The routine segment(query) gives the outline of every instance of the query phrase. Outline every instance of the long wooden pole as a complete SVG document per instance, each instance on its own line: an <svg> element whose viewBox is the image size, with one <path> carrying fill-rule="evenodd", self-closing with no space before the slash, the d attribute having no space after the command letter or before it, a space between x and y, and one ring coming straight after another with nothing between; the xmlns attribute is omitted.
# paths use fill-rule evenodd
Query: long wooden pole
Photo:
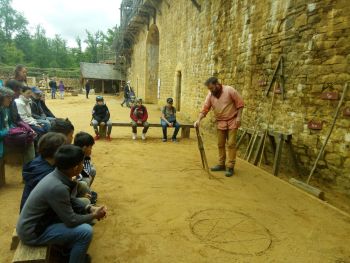
<svg viewBox="0 0 350 263"><path fill-rule="evenodd" d="M330 137L335 125L341 106L343 103L345 96L347 92L348 87L348 83L346 83L344 87L342 95L337 107L334 115L332 124L330 129L325 140L319 153L314 163L312 170L311 170L307 180L306 183L309 184L311 178L317 166L317 164L324 151Z"/></svg>

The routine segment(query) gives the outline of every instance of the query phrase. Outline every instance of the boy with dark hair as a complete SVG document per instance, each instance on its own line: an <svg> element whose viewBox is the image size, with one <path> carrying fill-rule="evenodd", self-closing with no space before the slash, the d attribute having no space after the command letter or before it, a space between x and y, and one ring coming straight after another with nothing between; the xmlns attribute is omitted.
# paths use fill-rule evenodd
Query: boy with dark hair
<svg viewBox="0 0 350 263"><path fill-rule="evenodd" d="M58 148L66 143L66 137L62 134L50 132L41 137L38 144L38 152L39 156L32 161L23 166L22 175L25 186L24 187L20 207L21 211L28 197L31 192L35 187L43 178L54 170L54 155Z"/></svg>
<svg viewBox="0 0 350 263"><path fill-rule="evenodd" d="M31 193L24 206L20 214L16 229L19 237L24 244L31 245L53 245L57 244L67 246L71 249L70 254L69 263L82 263L91 262L88 255L86 254L92 238L93 230L90 224L93 219L99 220L104 218L107 212L106 207L81 206L71 198L71 189L75 187L76 183L71 178L78 176L83 167L84 153L80 147L69 145L64 145L59 148L54 157L55 161L56 169L42 180L40 182Z"/></svg>
<svg viewBox="0 0 350 263"><path fill-rule="evenodd" d="M149 128L149 123L147 122L148 116L147 108L141 103L143 102L141 98L138 98L136 102L137 103L136 105L131 107L130 116L132 120L131 125L132 123L132 139L135 140L137 139L137 127L139 126L143 126L142 139L143 140L147 139L146 138L146 134Z"/></svg>
<svg viewBox="0 0 350 263"><path fill-rule="evenodd" d="M73 124L72 124L68 118L64 119L60 118L56 118L51 124L50 132L55 132L63 134L67 137L67 144L71 144L73 140L74 128Z"/></svg>
<svg viewBox="0 0 350 263"><path fill-rule="evenodd" d="M80 147L83 151L85 156L84 159L84 166L83 171L81 174L83 178L83 182L84 180L90 187L96 175L96 170L92 164L91 161L91 157L93 145L95 144L94 138L89 134L85 132L80 132L75 136L74 141L74 145Z"/></svg>
<svg viewBox="0 0 350 263"><path fill-rule="evenodd" d="M94 138L89 134L85 132L79 132L74 139L74 145L79 147L83 150L84 154L84 166L82 171L77 179L78 183L77 193L76 197L86 197L94 204L97 200L97 193L91 190L90 188L95 178L96 174L96 170L91 161L92 148L95 143Z"/></svg>
<svg viewBox="0 0 350 263"><path fill-rule="evenodd" d="M92 114L92 125L93 125L96 136L95 135L95 140L99 140L100 136L99 130L98 127L101 126L107 126L107 135L106 139L109 141L111 140L110 136L112 128L112 122L108 119L110 119L110 113L108 108L104 101L104 98L101 96L97 96L96 99L96 103L93 109Z"/></svg>
<svg viewBox="0 0 350 263"><path fill-rule="evenodd" d="M176 118L176 109L173 105L173 99L168 97L167 101L167 105L162 108L161 113L161 123L163 134L163 142L167 142L167 127L174 127L174 132L172 138L172 142L177 142L177 135L179 131L181 126L180 125Z"/></svg>

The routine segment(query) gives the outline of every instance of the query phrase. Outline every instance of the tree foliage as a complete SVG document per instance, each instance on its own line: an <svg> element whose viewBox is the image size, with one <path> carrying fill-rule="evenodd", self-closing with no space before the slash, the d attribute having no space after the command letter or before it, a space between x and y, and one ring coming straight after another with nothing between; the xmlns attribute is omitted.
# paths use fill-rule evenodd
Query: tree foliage
<svg viewBox="0 0 350 263"><path fill-rule="evenodd" d="M86 30L86 39L76 38L76 47L72 48L67 46L67 41L58 35L52 38L47 37L46 33L43 27L39 25L35 28L35 32L30 33L28 29L28 22L26 18L12 7L12 0L0 0L0 63L10 65L21 63L34 67L47 68L70 68L79 67L79 62L98 62L107 59L113 59L113 50L112 46L115 36L115 28L108 29L105 35L102 31L92 32ZM87 47L83 51L83 42Z"/></svg>

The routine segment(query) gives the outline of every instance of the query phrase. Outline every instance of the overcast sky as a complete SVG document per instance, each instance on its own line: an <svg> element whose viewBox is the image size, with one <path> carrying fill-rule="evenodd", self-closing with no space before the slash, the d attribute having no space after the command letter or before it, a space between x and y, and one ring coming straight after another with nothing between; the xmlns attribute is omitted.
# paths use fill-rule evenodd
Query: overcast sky
<svg viewBox="0 0 350 263"><path fill-rule="evenodd" d="M37 24L41 24L45 29L48 37L53 37L58 34L68 41L68 46L72 47L75 46L75 40L76 36L80 36L83 40L85 37L85 29L93 32L99 30L106 32L107 29L119 24L120 18L120 13L119 9L121 0L100 0L94 1L84 0L13 0L13 7L18 11L22 12L27 19L30 25L30 29L33 30Z"/></svg>

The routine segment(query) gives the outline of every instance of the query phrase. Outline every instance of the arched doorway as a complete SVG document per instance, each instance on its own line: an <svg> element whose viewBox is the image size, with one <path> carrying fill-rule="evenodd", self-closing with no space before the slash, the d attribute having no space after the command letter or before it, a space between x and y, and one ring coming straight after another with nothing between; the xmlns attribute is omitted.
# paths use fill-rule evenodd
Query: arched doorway
<svg viewBox="0 0 350 263"><path fill-rule="evenodd" d="M145 101L148 103L157 103L158 82L159 66L159 32L157 26L154 24L150 26L146 41L146 72L145 81L146 79L145 86Z"/></svg>

